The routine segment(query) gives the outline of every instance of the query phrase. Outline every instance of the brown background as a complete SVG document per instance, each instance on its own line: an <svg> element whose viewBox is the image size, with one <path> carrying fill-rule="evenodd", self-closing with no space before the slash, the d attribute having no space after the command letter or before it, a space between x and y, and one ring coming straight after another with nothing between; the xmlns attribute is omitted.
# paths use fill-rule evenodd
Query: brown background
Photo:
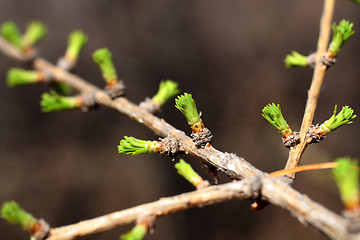
<svg viewBox="0 0 360 240"><path fill-rule="evenodd" d="M33 0L0 0L0 21L13 20L22 27L31 20L38 19L46 23L49 29L48 37L37 46L41 55L54 63L65 51L67 34L74 29L81 29L89 35L90 41L81 57L76 73L96 85L103 86L100 71L90 58L93 51L106 45L113 53L113 58L119 74L126 81L128 98L137 103L156 92L159 80L169 78L178 82L182 91L192 93L207 125L215 135L213 145L222 151L233 152L244 157L257 167L265 171L274 171L284 167L288 151L282 146L280 136L261 116L263 106L271 102L280 103L287 121L295 131L299 129L312 73L311 69L285 69L283 62L285 55L295 49L305 55L315 50L323 1L264 1L228 1L132 0L81 0L77 1ZM0 54L0 202L14 199L35 215L44 218L54 226L65 225L191 190L191 186L176 174L171 160L157 155L127 156L118 154L116 146L125 134L145 139L158 139L153 133L141 125L110 109L101 108L96 112L82 113L78 111L42 114L38 104L41 94L49 88L36 86L8 89L5 82L6 71L11 67L24 66ZM158 219L154 234L147 239L212 239L325 239L322 235L301 224L287 212L273 206L255 214L249 208L250 201L231 201L226 203L199 209L195 209ZM343 49L336 65L328 71L314 122L322 122L330 116L335 104L352 106L359 114L360 48L360 7L349 1L342 0L337 3L334 18L337 22L344 18L354 22L357 33ZM301 161L305 164L330 161L344 155L359 157L359 118L353 124L336 131L319 144L310 146ZM339 213L342 209L337 190L327 170L299 174L293 187ZM179 129L190 132L186 122L171 100L164 107L160 116ZM1 220L0 225L1 239L28 239L27 234ZM84 239L114 239L131 228L127 226ZM194 165L204 177L210 178L200 165L198 160L187 156L182 156ZM223 175L222 182L229 181Z"/></svg>

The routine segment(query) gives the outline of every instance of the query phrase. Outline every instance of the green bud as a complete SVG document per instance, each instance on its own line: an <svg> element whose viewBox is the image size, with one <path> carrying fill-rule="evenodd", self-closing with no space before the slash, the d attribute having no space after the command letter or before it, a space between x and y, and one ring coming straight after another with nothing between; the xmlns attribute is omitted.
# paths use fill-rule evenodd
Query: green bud
<svg viewBox="0 0 360 240"><path fill-rule="evenodd" d="M170 80L160 81L159 89L156 95L152 98L153 102L158 103L156 104L162 105L171 98L180 92L180 91L178 87L178 83L175 82Z"/></svg>
<svg viewBox="0 0 360 240"><path fill-rule="evenodd" d="M351 124L353 119L357 116L352 113L354 113L353 109L347 106L344 106L341 111L337 114L336 113L337 109L337 105L335 105L334 112L330 119L326 120L324 123L319 126L319 130L318 131L321 135L325 135L334 130L346 124Z"/></svg>
<svg viewBox="0 0 360 240"><path fill-rule="evenodd" d="M130 231L125 234L121 235L119 239L122 240L143 240L146 235L148 231L148 228L143 224L138 224Z"/></svg>
<svg viewBox="0 0 360 240"><path fill-rule="evenodd" d="M9 42L15 46L19 48L21 47L21 35L20 31L15 23L11 21L10 21L3 23L0 28L1 35Z"/></svg>
<svg viewBox="0 0 360 240"><path fill-rule="evenodd" d="M33 46L45 37L47 33L47 29L45 25L42 22L38 21L32 21L28 26L22 38L22 49L25 50Z"/></svg>
<svg viewBox="0 0 360 240"><path fill-rule="evenodd" d="M79 54L87 42L88 41L88 37L81 31L74 31L69 35L68 42L68 46L65 54L67 58L75 62L78 58Z"/></svg>
<svg viewBox="0 0 360 240"><path fill-rule="evenodd" d="M160 148L159 142L155 141L149 141L137 139L133 137L129 137L125 136L123 137L125 138L120 141L120 145L118 145L118 151L119 153L123 153L135 155L142 154L155 153L160 151L159 146Z"/></svg>
<svg viewBox="0 0 360 240"><path fill-rule="evenodd" d="M187 93L185 93L176 99L175 100L176 104L176 108L180 110L185 117L187 119L188 123L193 130L195 132L196 132L204 128L204 126L200 117L199 113L198 113L195 101L192 97L192 95Z"/></svg>
<svg viewBox="0 0 360 240"><path fill-rule="evenodd" d="M30 71L19 68L13 68L8 71L7 76L7 85L10 87L14 87L22 85L32 84L40 82L43 80L43 75L38 71Z"/></svg>
<svg viewBox="0 0 360 240"><path fill-rule="evenodd" d="M8 201L10 202L6 202L2 205L1 212L1 217L10 223L13 224L17 225L23 228L25 231L32 232L34 227L38 221L38 220L19 206L19 204L14 201Z"/></svg>
<svg viewBox="0 0 360 240"><path fill-rule="evenodd" d="M97 63L101 70L103 76L108 85L115 85L118 81L118 79L116 71L113 64L111 52L106 48L102 48L104 49L99 49L94 52L93 55L93 60Z"/></svg>
<svg viewBox="0 0 360 240"><path fill-rule="evenodd" d="M351 36L355 33L352 29L353 28L353 24L348 21L344 20L342 20L337 26L334 22L332 26L333 30L333 38L329 46L329 51L332 57L337 56L337 55L342 47Z"/></svg>
<svg viewBox="0 0 360 240"><path fill-rule="evenodd" d="M42 112L49 112L67 110L74 109L80 107L79 97L66 97L58 95L55 91L51 91L50 93L46 93L42 94L42 99L40 103L40 104L42 108Z"/></svg>
<svg viewBox="0 0 360 240"><path fill-rule="evenodd" d="M175 168L177 169L178 174L180 174L182 176L189 182L196 187L204 181L194 170L191 166L191 165L187 163L182 159L180 159L178 163L175 164Z"/></svg>
<svg viewBox="0 0 360 240"><path fill-rule="evenodd" d="M308 56L305 56L295 51L292 51L291 54L286 55L286 57L284 61L287 68L302 67L307 67L311 64L309 64Z"/></svg>
<svg viewBox="0 0 360 240"><path fill-rule="evenodd" d="M341 198L346 208L347 209L351 209L359 207L359 188L358 179L359 175L358 162L357 160L352 160L349 158L340 158L336 160L337 164L337 167L333 169L332 173L340 192Z"/></svg>
<svg viewBox="0 0 360 240"><path fill-rule="evenodd" d="M262 112L263 112L262 116L271 124L275 127L284 139L293 134L293 133L290 127L287 123L282 114L281 110L280 105L276 105L274 103L270 104L269 104L263 108Z"/></svg>

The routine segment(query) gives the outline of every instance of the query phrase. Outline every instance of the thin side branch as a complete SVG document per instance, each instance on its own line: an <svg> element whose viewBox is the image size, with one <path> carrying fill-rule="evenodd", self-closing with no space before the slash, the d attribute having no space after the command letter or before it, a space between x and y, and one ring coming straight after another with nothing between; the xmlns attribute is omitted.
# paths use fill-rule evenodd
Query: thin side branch
<svg viewBox="0 0 360 240"><path fill-rule="evenodd" d="M140 217L146 215L154 215L155 217L159 217L191 208L213 204L237 198L247 198L251 197L253 193L251 181L242 181L238 182L210 187L195 191L171 197L163 198L157 201L106 215L96 218L84 221L79 223L52 229L49 238L46 240L66 240L101 232L111 229L118 226L133 223Z"/></svg>
<svg viewBox="0 0 360 240"><path fill-rule="evenodd" d="M311 86L308 92L308 97L299 136L300 134L301 143L294 148L289 151L289 156L286 165L285 169L289 169L294 168L298 165L301 157L307 146L306 139L306 133L311 125L313 121L314 116L320 91L323 84L323 80L325 75L326 67L321 61L321 57L326 51L329 41L331 29L331 23L334 10L335 0L325 0L323 11L320 24L320 33L318 38L315 67L312 81ZM293 178L296 174L292 173L288 175Z"/></svg>
<svg viewBox="0 0 360 240"><path fill-rule="evenodd" d="M217 167L217 168L233 178L238 179L260 173L257 169L247 162L242 158L232 154L223 153L210 146L208 146L203 149L197 149L191 138L187 136L184 132L178 130L174 127L166 122L162 119L158 118L142 108L123 97L120 97L114 100L111 99L108 94L99 88L90 84L81 78L70 73L62 70L43 59L37 58L34 62L34 68L38 70L43 70L52 74L57 82L69 85L78 92L87 93L91 92L95 97L98 104L106 106L116 110L126 115L151 129L156 134L162 137L170 136L179 139L182 150L201 159L207 163Z"/></svg>
<svg viewBox="0 0 360 240"><path fill-rule="evenodd" d="M239 199L256 198L260 191L267 196L267 200L276 205L288 210L299 219L302 223L311 225L323 232L332 239L354 239L360 235L352 235L347 232L347 223L345 219L329 211L322 206L312 201L308 197L297 192L279 179L265 175L255 177L251 177L240 181L214 186L191 192L171 197L163 198L157 201L132 208L116 212L96 218L80 222L76 224L51 229L50 235L46 240L67 240L101 232L123 225L133 223L140 217L146 215L152 215L158 217L181 211L195 207L200 207L226 201L232 199Z"/></svg>
<svg viewBox="0 0 360 240"><path fill-rule="evenodd" d="M15 48L2 37L0 35L0 51L10 58L14 59L18 61L25 62L30 60L34 58L35 54L33 51L30 55L28 55L20 51L16 48Z"/></svg>
<svg viewBox="0 0 360 240"><path fill-rule="evenodd" d="M336 162L326 162L328 163L324 163L314 164L304 165L297 167L289 169L285 169L273 172L270 173L270 175L275 177L287 175L294 173L305 171L313 170L326 169L336 168L337 164Z"/></svg>

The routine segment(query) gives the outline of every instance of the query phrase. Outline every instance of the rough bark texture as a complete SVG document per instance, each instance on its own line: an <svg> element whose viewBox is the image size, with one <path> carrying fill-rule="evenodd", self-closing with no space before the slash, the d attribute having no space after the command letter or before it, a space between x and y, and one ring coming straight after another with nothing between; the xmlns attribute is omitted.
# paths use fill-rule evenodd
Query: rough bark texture
<svg viewBox="0 0 360 240"><path fill-rule="evenodd" d="M275 131L260 116L262 107L271 101L281 104L286 118L294 129L298 130L311 77L311 70L285 70L281 62L286 54L293 49L305 54L314 51L322 3L308 0L296 3L260 1L212 1L208 3L160 0L155 2L97 1L10 1L1 0L1 22L12 19L22 26L26 21L36 18L44 21L49 27L49 36L38 48L40 55L54 63L65 50L66 35L75 28L84 30L91 38L81 58L76 74L102 87L101 74L90 58L95 49L106 46L115 53L114 60L120 75L126 81L129 99L136 103L154 94L161 79L170 78L179 82L182 90L194 94L205 122L214 135L213 145L217 148L243 156L260 169L271 171L284 167L287 153ZM171 162L154 155L131 158L116 154L116 145L124 135L157 139L150 131L112 111L102 109L95 113L82 114L75 112L44 115L40 113L37 98L45 89L30 87L10 91L2 81L0 106L3 112L0 116L1 133L0 181L5 183L0 194L1 202L11 199L17 200L35 215L45 218L54 226L61 226L158 199L162 196L170 196L189 190L188 184L175 174ZM155 234L148 239L240 239L324 239L321 235L300 225L285 211L271 207L258 214L251 213L247 201L234 201L204 209L180 213L157 222ZM358 106L359 85L358 76L360 70L355 63L359 61L356 41L351 40L340 54L339 60L328 75L315 119L317 123L327 118L335 104ZM315 147L311 146L303 157L303 163L326 162L343 155L360 156L356 141L348 141L358 129L356 123L328 137ZM337 191L327 171L299 175L294 186L338 213L342 208ZM160 116L189 135L188 125L171 103L167 103ZM338 5L334 19L346 18L359 23L358 9L349 0ZM0 231L5 239L20 239L25 235L1 220ZM1 56L0 73L3 80L7 69L19 65ZM121 229L87 239L115 239L128 228ZM250 174L253 169L249 166L242 174ZM110 32L108 26L115 27Z"/></svg>

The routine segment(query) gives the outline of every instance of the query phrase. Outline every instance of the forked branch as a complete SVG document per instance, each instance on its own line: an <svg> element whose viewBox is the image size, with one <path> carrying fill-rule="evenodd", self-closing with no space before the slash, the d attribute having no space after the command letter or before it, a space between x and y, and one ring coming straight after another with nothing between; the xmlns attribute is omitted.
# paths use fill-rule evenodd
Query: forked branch
<svg viewBox="0 0 360 240"><path fill-rule="evenodd" d="M96 104L108 107L120 112L146 126L156 134L162 137L171 137L178 140L181 150L198 158L234 179L243 180L221 185L208 187L192 192L161 199L157 201L89 220L84 221L77 224L51 229L49 239L71 239L108 230L117 226L134 222L145 215L152 215L158 217L187 209L226 201L232 199L256 198L260 197L265 200L287 210L298 218L300 222L309 224L332 239L356 239L360 237L359 233L350 232L347 219L332 212L291 188L285 178L275 178L259 170L243 159L234 154L218 151L208 143L201 148L197 148L191 138L162 119L158 118L141 107L122 97L112 99L107 92L68 72L34 55L26 55L14 48L0 37L0 50L12 58L24 61L32 61L34 69L50 74L55 82L65 84L82 94L92 95ZM314 75L300 133L302 143L290 151L287 168L291 168L297 165L302 153L306 147L305 134L312 122L319 93L322 83L326 67L320 63L320 56L325 51L329 35L331 18L333 10L334 0L326 0L321 25Z"/></svg>
<svg viewBox="0 0 360 240"><path fill-rule="evenodd" d="M241 186L245 182L249 183L251 176L257 176L257 179L262 179L260 182L261 189L259 192L264 199L280 207L286 209L299 218L302 222L306 222L331 238L343 238L353 236L347 230L347 224L346 219L335 214L294 190L287 184L279 180L272 177L263 177L264 173L254 167L242 158L233 154L220 152L209 145L202 149L197 149L191 139L185 133L175 128L163 120L156 117L137 105L122 97L112 100L106 92L89 83L77 76L60 69L43 59L38 58L34 60L34 68L38 70L46 71L52 74L56 82L67 84L80 93L90 93L94 95L97 103L114 109L132 118L148 127L155 133L163 137L171 136L179 140L182 150L201 159L207 163L214 166L228 175L236 179L245 178L243 181L230 184L229 186ZM170 201L172 204L181 198L188 206L183 209L179 208L178 211L192 207L224 201L233 198L244 198L255 197L253 193L239 196L235 195L243 191L243 187L235 188L219 185L194 192L160 200L149 205L141 206L134 208L144 210L157 206L161 209L164 203ZM106 230L112 227L131 222L138 217L133 209L129 209L101 217L98 219L89 220L86 224L72 225L62 228L51 229L52 236L57 235L73 226L79 231L84 231L88 234ZM226 193L211 195L215 197L205 201L200 195L214 191L218 191L224 188L228 195L225 199ZM177 206L163 208L161 215L177 211ZM128 215L135 214L133 217L128 217L126 221L114 218L125 213ZM97 228L97 227L105 218L109 222ZM195 198L202 199L193 205L189 205ZM71 237L58 239L71 239L78 235L74 235ZM229 188L233 188L233 192L228 192ZM253 185L251 189L257 189ZM255 183L259 186L259 181ZM88 230L81 230L83 228Z"/></svg>

